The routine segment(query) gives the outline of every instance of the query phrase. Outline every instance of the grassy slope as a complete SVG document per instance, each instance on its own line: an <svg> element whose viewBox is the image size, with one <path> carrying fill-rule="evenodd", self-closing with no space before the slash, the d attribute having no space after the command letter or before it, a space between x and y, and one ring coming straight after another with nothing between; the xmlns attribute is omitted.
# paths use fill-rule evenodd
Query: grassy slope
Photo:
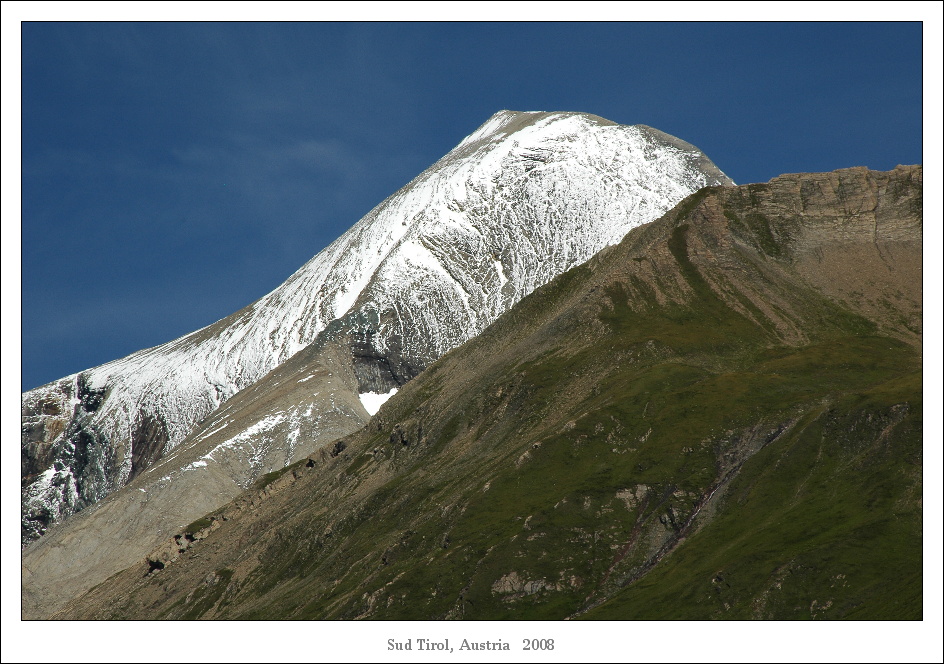
<svg viewBox="0 0 944 664"><path fill-rule="evenodd" d="M452 353L412 382L328 465L270 500L238 527L233 520L200 544L217 574L208 587L205 568L188 558L135 587L110 616L193 618L561 619L568 616L599 619L807 618L914 619L921 618L921 364L916 347L883 335L875 324L799 281L769 271L765 288L791 306L780 313L803 331L803 341L785 341L779 325L734 287L722 296L716 286L791 257L776 221L726 206L724 231L752 241L735 245L739 268L710 273L693 258L702 239L687 222L708 193L692 197L670 216L530 296L481 336ZM215 555L213 537L230 537ZM640 256L656 256L648 273Z"/></svg>

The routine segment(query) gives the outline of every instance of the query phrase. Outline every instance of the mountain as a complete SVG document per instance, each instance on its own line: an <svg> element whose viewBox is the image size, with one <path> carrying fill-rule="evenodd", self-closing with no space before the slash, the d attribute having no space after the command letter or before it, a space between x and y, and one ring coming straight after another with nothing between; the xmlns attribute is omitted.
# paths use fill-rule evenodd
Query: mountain
<svg viewBox="0 0 944 664"><path fill-rule="evenodd" d="M857 168L821 174L784 175L764 184L703 188L655 222L630 231L622 241L537 289L474 338L443 356L386 402L366 427L284 469L265 476L237 499L182 529L133 565L69 603L57 618L694 619L922 619L922 253L922 168L908 165L886 173Z"/></svg>
<svg viewBox="0 0 944 664"><path fill-rule="evenodd" d="M24 604L42 614L67 599L63 587L84 590L143 556L154 544L191 521L229 501L257 480L364 426L374 408L447 351L475 336L526 294L623 237L632 227L653 220L702 186L732 184L697 148L645 125L624 126L587 114L501 111L462 141L455 149L377 207L270 294L221 321L176 340L54 382L23 394L22 439Z"/></svg>

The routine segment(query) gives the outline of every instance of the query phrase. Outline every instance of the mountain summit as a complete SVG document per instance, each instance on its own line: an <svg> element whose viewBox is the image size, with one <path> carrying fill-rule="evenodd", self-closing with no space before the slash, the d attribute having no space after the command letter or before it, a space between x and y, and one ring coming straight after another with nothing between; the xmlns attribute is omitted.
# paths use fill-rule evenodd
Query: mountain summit
<svg viewBox="0 0 944 664"><path fill-rule="evenodd" d="M522 297L621 238L634 227L657 218L703 186L733 184L701 151L685 142L646 126L623 126L589 114L501 111L406 186L389 197L271 293L219 322L168 343L59 380L22 394L23 542L39 539L49 526L93 504L137 478L146 483L138 494L157 514L160 494L176 496L173 509L162 511L178 527L236 495L264 473L274 471L363 426L379 403L444 353L475 336Z"/></svg>

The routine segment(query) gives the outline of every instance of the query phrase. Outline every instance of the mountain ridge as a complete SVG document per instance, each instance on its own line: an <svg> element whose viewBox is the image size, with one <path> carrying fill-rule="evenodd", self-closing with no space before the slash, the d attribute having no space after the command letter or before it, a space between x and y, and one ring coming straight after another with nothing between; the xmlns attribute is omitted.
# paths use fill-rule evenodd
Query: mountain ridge
<svg viewBox="0 0 944 664"><path fill-rule="evenodd" d="M764 184L700 189L660 219L536 290L478 336L441 358L386 403L366 428L272 476L225 508L206 516L125 571L72 603L57 617L486 619L635 618L921 618L921 507L921 166L882 173L856 167L832 173L785 175Z"/></svg>

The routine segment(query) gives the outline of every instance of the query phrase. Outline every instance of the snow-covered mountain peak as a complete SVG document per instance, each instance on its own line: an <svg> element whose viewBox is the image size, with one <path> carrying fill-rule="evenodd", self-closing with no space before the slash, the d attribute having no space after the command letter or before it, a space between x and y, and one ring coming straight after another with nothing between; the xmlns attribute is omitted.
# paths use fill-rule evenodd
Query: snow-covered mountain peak
<svg viewBox="0 0 944 664"><path fill-rule="evenodd" d="M578 131L582 127L593 125L613 125L617 124L590 114L569 112L522 111L502 110L495 114L475 131L460 142L446 157L467 153L469 149L480 148L502 140L515 133L517 139L527 141L530 133L532 141L539 133L545 138L570 131Z"/></svg>
<svg viewBox="0 0 944 664"><path fill-rule="evenodd" d="M359 393L388 394L448 350L476 335L522 297L625 235L632 227L653 220L700 187L731 182L694 146L644 126L624 126L584 113L517 112L505 110L494 115L445 156L385 200L270 293L227 318L181 338L57 381L23 394L24 525L27 540L39 535L48 524L104 497L174 448L212 411L327 333L349 339Z"/></svg>

